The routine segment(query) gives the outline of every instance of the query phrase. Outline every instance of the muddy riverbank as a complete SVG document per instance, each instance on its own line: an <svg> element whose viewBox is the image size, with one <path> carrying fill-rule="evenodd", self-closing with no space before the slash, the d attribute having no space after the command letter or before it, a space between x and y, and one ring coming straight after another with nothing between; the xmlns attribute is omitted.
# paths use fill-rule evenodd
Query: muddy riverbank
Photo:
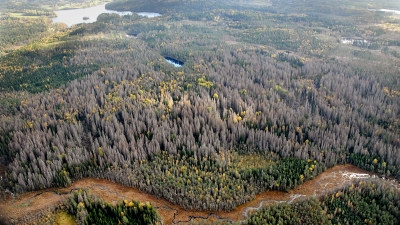
<svg viewBox="0 0 400 225"><path fill-rule="evenodd" d="M71 190L82 188L90 189L92 193L97 195L110 203L125 199L132 199L143 202L150 201L157 209L165 224L183 224L192 221L213 221L217 220L234 221L240 221L245 219L252 210L256 210L263 206L276 202L292 202L298 199L321 195L326 192L339 188L356 179L363 179L370 178L381 179L366 171L351 165L338 165L324 172L312 180L306 182L289 192L269 191L264 192L258 195L251 201L238 207L234 210L229 212L194 211L186 210L163 199L161 199L134 188L128 187L102 179L87 178L74 182L71 187L60 189L47 189L23 194L13 198L10 194L4 199L0 200L0 212L2 219L10 222L21 221L29 221L46 212L49 212L68 197Z"/></svg>

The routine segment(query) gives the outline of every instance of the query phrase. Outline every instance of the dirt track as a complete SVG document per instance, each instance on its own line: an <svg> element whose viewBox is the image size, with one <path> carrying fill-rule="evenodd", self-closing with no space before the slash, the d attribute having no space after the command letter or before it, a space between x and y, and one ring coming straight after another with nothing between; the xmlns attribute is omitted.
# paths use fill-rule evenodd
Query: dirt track
<svg viewBox="0 0 400 225"><path fill-rule="evenodd" d="M256 196L254 200L240 206L230 212L190 211L186 210L163 199L159 199L135 188L126 187L103 179L86 178L73 183L71 187L60 189L48 189L26 193L14 198L9 195L6 199L0 200L0 220L13 221L17 221L27 215L36 215L53 208L59 204L67 197L72 189L83 188L90 189L92 193L97 195L109 202L113 202L123 199L132 199L143 202L148 201L152 203L157 209L165 224L183 224L190 221L222 220L233 221L239 221L245 219L249 212L262 206L276 202L290 202L296 199L319 195L326 191L332 190L338 188L355 179L362 179L374 176L368 172L351 165L340 165L332 168L319 175L314 179L304 183L288 193L276 191L267 191Z"/></svg>

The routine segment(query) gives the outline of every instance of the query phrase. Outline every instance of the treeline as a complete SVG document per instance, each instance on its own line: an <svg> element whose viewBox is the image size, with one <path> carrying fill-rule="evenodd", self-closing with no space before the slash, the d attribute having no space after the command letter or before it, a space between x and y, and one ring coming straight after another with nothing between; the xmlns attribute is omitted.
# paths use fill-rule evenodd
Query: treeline
<svg viewBox="0 0 400 225"><path fill-rule="evenodd" d="M30 42L38 39L46 34L49 26L49 20L46 18L28 18L11 16L7 15L8 16L3 16L0 20L0 53L1 55L5 54L14 50L13 46L25 45Z"/></svg>
<svg viewBox="0 0 400 225"><path fill-rule="evenodd" d="M76 40L76 32L80 29L79 27L74 30L64 32L60 32L48 37L36 41L17 51L7 54L0 59L0 72L2 75L0 82L0 91L4 92L21 91L27 91L33 93L41 92L56 88L68 82L92 73L94 71L99 69L99 65L95 64L87 64L87 61L78 61L74 60L75 53L80 47L81 43Z"/></svg>
<svg viewBox="0 0 400 225"><path fill-rule="evenodd" d="M227 1L223 3L213 0L209 1L201 0L196 1L184 0L172 0L168 1L152 0L148 1L140 0L131 0L127 1L117 1L106 4L106 9L121 11L144 12L153 12L170 15L176 13L188 13L192 16L196 15L197 13L206 12L207 10L211 11L218 8L236 8L237 1Z"/></svg>
<svg viewBox="0 0 400 225"><path fill-rule="evenodd" d="M112 205L104 201L98 197L85 190L80 189L73 192L70 198L67 200L66 207L69 213L75 216L77 225L94 224L104 225L113 224L130 224L134 225L151 224L156 224L161 221L155 208L148 202L145 203L132 200L130 201L126 200L119 202L115 205Z"/></svg>
<svg viewBox="0 0 400 225"><path fill-rule="evenodd" d="M61 48L46 51L34 50L24 50L23 52L11 53L4 57L4 61L0 62L3 66L0 71L4 75L0 82L0 91L27 91L33 93L41 92L55 88L70 81L77 79L91 73L100 67L96 65L75 65L66 62L66 58L73 58L73 44L59 47ZM31 59L40 60L38 64L34 62L29 63Z"/></svg>
<svg viewBox="0 0 400 225"><path fill-rule="evenodd" d="M400 192L388 182L376 181L360 181L349 186L326 195L318 199L313 198L296 202L291 204L285 203L276 204L262 208L262 209L252 213L244 224L389 224L398 224L400 216Z"/></svg>

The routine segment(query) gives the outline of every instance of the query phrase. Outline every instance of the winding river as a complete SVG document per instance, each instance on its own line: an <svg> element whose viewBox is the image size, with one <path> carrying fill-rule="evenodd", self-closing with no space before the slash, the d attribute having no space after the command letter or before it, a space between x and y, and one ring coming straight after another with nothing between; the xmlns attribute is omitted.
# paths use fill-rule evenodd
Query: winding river
<svg viewBox="0 0 400 225"><path fill-rule="evenodd" d="M306 182L287 193L278 191L267 191L258 195L251 201L238 207L234 210L229 212L193 211L184 209L163 199L158 198L137 189L128 187L102 179L87 178L74 182L71 187L60 189L55 188L26 193L14 198L9 194L0 201L0 220L13 221L30 221L38 215L49 214L54 208L68 197L70 192L76 189L83 188L90 189L92 193L102 197L106 201L113 203L123 199L132 199L143 202L148 201L152 203L157 209L165 224L184 224L188 222L227 221L241 221L247 218L250 212L272 203L277 202L286 202L290 203L296 200L313 196L318 196L344 186L350 182L360 179L381 179L373 174L351 165L338 165L324 172L312 180ZM400 189L400 185L396 182L392 181L393 185Z"/></svg>

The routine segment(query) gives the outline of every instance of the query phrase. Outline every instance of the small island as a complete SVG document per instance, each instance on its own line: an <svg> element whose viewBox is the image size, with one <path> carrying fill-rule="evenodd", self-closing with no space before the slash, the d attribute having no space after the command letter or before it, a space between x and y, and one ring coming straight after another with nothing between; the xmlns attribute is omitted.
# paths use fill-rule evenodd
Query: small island
<svg viewBox="0 0 400 225"><path fill-rule="evenodd" d="M90 18L85 16L84 15L83 20L89 20Z"/></svg>

